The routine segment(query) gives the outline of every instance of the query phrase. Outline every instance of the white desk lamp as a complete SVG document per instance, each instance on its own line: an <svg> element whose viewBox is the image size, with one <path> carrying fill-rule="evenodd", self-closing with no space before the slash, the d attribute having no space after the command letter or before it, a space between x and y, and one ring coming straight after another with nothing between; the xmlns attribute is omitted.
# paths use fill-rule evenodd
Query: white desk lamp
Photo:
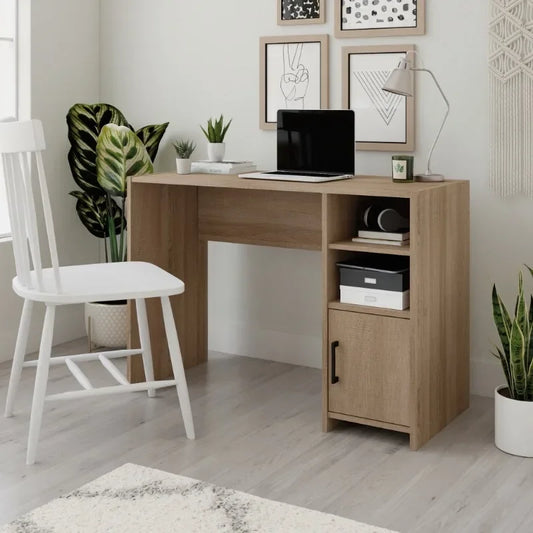
<svg viewBox="0 0 533 533"><path fill-rule="evenodd" d="M414 72L426 72L432 77L436 85L446 104L447 110L440 128L428 156L426 173L416 176L417 181L424 181L435 182L444 181L444 175L432 173L431 168L431 159L436 146L448 117L450 110L449 102L441 87L433 73L429 70L424 68L415 68L412 53L408 52L406 58L401 60L397 68L392 71L383 88L384 91L403 96L410 97L414 96Z"/></svg>

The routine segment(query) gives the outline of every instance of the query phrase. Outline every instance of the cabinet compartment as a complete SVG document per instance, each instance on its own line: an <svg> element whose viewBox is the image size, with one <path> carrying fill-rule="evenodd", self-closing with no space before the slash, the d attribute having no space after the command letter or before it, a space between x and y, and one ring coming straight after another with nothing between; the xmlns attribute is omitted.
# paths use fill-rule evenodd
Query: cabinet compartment
<svg viewBox="0 0 533 533"><path fill-rule="evenodd" d="M328 408L330 412L405 426L410 426L409 412L410 366L410 320L334 310L329 310L329 323ZM335 376L332 372L334 366Z"/></svg>

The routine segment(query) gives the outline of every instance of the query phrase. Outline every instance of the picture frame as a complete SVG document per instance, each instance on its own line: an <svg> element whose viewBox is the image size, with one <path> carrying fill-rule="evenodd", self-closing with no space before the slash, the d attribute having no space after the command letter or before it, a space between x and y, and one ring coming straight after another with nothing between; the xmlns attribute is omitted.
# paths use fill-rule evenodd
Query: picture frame
<svg viewBox="0 0 533 533"><path fill-rule="evenodd" d="M356 150L362 150L405 152L415 151L415 98L392 94L381 90L390 73L407 53L415 51L415 45L382 45L378 46L366 46L346 47L342 48L342 108L354 110L356 119Z"/></svg>
<svg viewBox="0 0 533 533"><path fill-rule="evenodd" d="M334 30L336 38L359 38L385 36L398 36L425 35L425 0L403 0L400 4L391 2L387 0L369 0L364 6L362 0L334 0L335 13Z"/></svg>
<svg viewBox="0 0 533 533"><path fill-rule="evenodd" d="M321 24L325 23L325 0L277 0L277 25Z"/></svg>
<svg viewBox="0 0 533 533"><path fill-rule="evenodd" d="M260 38L260 128L266 130L274 130L277 126L277 109L327 109L329 98L328 57L328 35L296 35L294 36L273 36Z"/></svg>

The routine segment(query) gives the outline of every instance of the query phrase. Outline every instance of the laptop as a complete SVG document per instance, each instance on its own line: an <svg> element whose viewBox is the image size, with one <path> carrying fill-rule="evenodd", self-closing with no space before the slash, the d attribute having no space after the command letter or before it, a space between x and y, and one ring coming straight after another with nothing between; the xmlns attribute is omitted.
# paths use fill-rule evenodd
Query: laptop
<svg viewBox="0 0 533 533"><path fill-rule="evenodd" d="M279 110L277 116L277 170L268 172L241 173L238 177L245 178L318 183L346 179L354 177L355 167L355 149L354 116L353 110Z"/></svg>

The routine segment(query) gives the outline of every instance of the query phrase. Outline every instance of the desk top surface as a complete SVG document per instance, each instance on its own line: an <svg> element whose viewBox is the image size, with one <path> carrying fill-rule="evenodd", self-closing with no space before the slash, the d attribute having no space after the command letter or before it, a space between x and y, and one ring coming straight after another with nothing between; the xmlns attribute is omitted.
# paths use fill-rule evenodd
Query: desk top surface
<svg viewBox="0 0 533 533"><path fill-rule="evenodd" d="M390 177L374 176L357 176L351 179L321 183L309 183L268 180L248 179L240 178L236 175L206 174L195 174L181 175L174 173L162 173L149 175L137 176L132 179L134 183L220 188L227 188L249 190L259 190L351 195L374 196L411 197L425 191L437 188L454 186L460 183L469 183L465 180L448 180L437 183L393 183Z"/></svg>

